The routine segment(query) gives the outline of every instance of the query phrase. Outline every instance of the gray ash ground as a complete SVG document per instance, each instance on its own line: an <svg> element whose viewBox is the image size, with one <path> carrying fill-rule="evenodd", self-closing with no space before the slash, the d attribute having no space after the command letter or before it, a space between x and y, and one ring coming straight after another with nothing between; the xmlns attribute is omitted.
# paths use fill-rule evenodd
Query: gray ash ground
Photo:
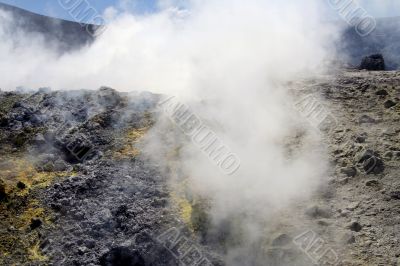
<svg viewBox="0 0 400 266"><path fill-rule="evenodd" d="M228 239L235 233L229 231L230 221L218 229L205 227L206 223L197 225L204 231L193 232L174 209L167 175L160 172L159 163L145 158L134 144L154 122L158 96L150 93L129 95L104 88L98 91L62 92L43 91L36 94L0 93L0 126L2 169L12 166L8 159L17 161L21 159L31 162L40 177L61 173L45 186L38 187L16 174L13 182L2 175L9 172L0 171L0 196L0 251L4 255L0 259L1 265L179 265L183 263L172 254L180 251L176 247L168 249L156 237L166 230L178 227L188 239L192 239L198 251L216 265L221 265ZM318 265L331 265L314 256L319 253L296 244L297 237L310 230L315 233L315 240L322 240L324 249L333 250L339 259L338 265L400 265L400 181L399 177L400 155L400 72L343 71L337 73L291 83L292 93L296 98L314 94L334 116L339 124L331 130L322 134L332 167L318 191L309 201L298 202L265 221L265 230L260 242L250 247L236 248L239 255L235 260L237 265L299 266ZM205 221L202 216L193 212L191 219ZM45 210L44 214L37 212L39 206ZM309 122L304 118L298 127ZM199 265L208 265L204 259ZM36 205L33 211L28 207ZM372 156L377 162L371 162Z"/></svg>

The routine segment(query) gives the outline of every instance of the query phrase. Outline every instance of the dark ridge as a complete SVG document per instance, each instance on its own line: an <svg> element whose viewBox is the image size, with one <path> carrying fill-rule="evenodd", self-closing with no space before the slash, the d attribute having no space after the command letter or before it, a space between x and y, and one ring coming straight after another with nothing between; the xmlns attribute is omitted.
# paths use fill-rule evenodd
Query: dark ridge
<svg viewBox="0 0 400 266"><path fill-rule="evenodd" d="M14 19L13 28L29 33L35 33L43 35L46 41L50 41L56 43L57 47L60 52L64 52L80 48L81 47L90 44L94 41L96 30L100 27L97 25L79 23L50 17L38 14L16 7L1 3L0 4L0 9L10 13Z"/></svg>

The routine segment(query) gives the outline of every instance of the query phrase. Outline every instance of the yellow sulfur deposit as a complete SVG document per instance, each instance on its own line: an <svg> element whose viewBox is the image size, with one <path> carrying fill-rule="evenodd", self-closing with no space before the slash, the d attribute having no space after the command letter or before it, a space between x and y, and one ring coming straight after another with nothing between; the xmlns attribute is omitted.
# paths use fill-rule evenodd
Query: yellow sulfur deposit
<svg viewBox="0 0 400 266"><path fill-rule="evenodd" d="M0 257L0 265L2 264L2 260L11 254L18 253L23 254L24 260L37 261L42 262L48 259L40 253L40 244L37 232L31 230L32 221L36 219L41 221L44 226L50 226L52 218L51 213L44 208L36 197L36 193L30 193L38 190L36 189L46 188L55 181L67 176L72 176L76 173L66 172L43 172L37 171L31 162L22 157L7 157L2 159L2 164L0 170L0 177L6 197L4 201L0 203L0 226L12 230L12 234L0 235L0 252L4 257Z"/></svg>
<svg viewBox="0 0 400 266"><path fill-rule="evenodd" d="M0 176L6 184L7 192L8 193L14 192L18 182L22 182L24 184L24 188L20 188L15 194L19 196L23 196L27 194L31 189L48 187L56 178L74 175L73 173L67 172L39 172L34 168L33 164L23 159L16 159L9 163L9 167L4 169L0 169Z"/></svg>
<svg viewBox="0 0 400 266"><path fill-rule="evenodd" d="M117 159L128 159L136 157L140 154L140 152L135 146L146 133L147 132L149 128L145 127L146 128L135 129L131 129L127 131L123 139L124 144L122 148L114 152L113 157Z"/></svg>
<svg viewBox="0 0 400 266"><path fill-rule="evenodd" d="M40 246L39 242L36 242L32 247L28 249L29 257L30 260L35 261L41 261L39 262L47 261L48 259L47 257L42 255L40 251Z"/></svg>

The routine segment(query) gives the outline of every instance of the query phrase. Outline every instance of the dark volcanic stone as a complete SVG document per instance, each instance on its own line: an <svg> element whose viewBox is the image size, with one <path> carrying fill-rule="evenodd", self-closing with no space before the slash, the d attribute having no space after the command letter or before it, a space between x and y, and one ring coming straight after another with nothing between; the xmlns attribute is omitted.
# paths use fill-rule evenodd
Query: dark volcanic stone
<svg viewBox="0 0 400 266"><path fill-rule="evenodd" d="M385 70L385 62L383 56L380 54L375 54L363 58L362 63L361 61L360 69L363 69L375 71L381 71Z"/></svg>
<svg viewBox="0 0 400 266"><path fill-rule="evenodd" d="M359 161L359 163L361 163L364 170L367 174L373 173L376 174L382 173L385 169L384 164L378 153L375 152L371 150L367 150L361 157Z"/></svg>
<svg viewBox="0 0 400 266"><path fill-rule="evenodd" d="M383 89L378 91L377 90L376 95L381 96L387 96L388 94L389 93L385 90Z"/></svg>
<svg viewBox="0 0 400 266"><path fill-rule="evenodd" d="M309 208L308 208L305 213L308 216L314 218L320 218L318 217L325 218L330 218L332 215L331 211L327 209L316 206L314 206Z"/></svg>
<svg viewBox="0 0 400 266"><path fill-rule="evenodd" d="M390 192L390 197L393 199L400 200L400 191L392 191L394 192Z"/></svg>
<svg viewBox="0 0 400 266"><path fill-rule="evenodd" d="M361 135L360 135L356 137L355 141L358 143L364 143L366 141L366 137Z"/></svg>
<svg viewBox="0 0 400 266"><path fill-rule="evenodd" d="M6 199L7 195L5 191L5 184L3 180L1 178L0 181L0 201L2 201Z"/></svg>
<svg viewBox="0 0 400 266"><path fill-rule="evenodd" d="M21 189L21 190L26 188L26 186L23 182L19 181L17 184L17 188Z"/></svg>
<svg viewBox="0 0 400 266"><path fill-rule="evenodd" d="M346 167L348 168L343 168L341 169L341 173L345 174L348 177L352 177L356 176L357 172L356 168L354 167Z"/></svg>
<svg viewBox="0 0 400 266"><path fill-rule="evenodd" d="M31 219L30 227L32 231L33 230L41 226L42 225L42 221L39 219Z"/></svg>
<svg viewBox="0 0 400 266"><path fill-rule="evenodd" d="M366 186L371 187L375 187L380 185L380 184L378 180L370 180L366 182Z"/></svg>
<svg viewBox="0 0 400 266"><path fill-rule="evenodd" d="M0 127L5 127L7 126L9 122L8 123L8 119L6 115L0 112Z"/></svg>
<svg viewBox="0 0 400 266"><path fill-rule="evenodd" d="M390 108L396 105L396 103L391 100L389 100L385 102L384 105L385 108Z"/></svg>
<svg viewBox="0 0 400 266"><path fill-rule="evenodd" d="M348 226L348 228L352 231L358 232L362 230L362 226L359 223L354 221L355 222L351 222Z"/></svg>
<svg viewBox="0 0 400 266"><path fill-rule="evenodd" d="M365 123L375 123L375 119L374 119L367 115L363 115L359 118L359 122L360 124Z"/></svg>
<svg viewBox="0 0 400 266"><path fill-rule="evenodd" d="M103 266L144 266L145 262L143 258L139 253L138 251L129 249L130 248L124 247L115 247L108 252L103 255L100 259L100 265Z"/></svg>

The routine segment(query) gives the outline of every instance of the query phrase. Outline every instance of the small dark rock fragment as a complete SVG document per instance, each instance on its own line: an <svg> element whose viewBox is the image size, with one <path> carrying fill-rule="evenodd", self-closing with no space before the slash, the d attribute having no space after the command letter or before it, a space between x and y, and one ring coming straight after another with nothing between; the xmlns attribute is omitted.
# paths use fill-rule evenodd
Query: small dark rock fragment
<svg viewBox="0 0 400 266"><path fill-rule="evenodd" d="M390 197L393 199L400 200L400 191L392 191L394 192L390 192Z"/></svg>
<svg viewBox="0 0 400 266"><path fill-rule="evenodd" d="M384 107L387 108L387 109L392 107L396 105L396 103L391 100L387 100L384 104Z"/></svg>
<svg viewBox="0 0 400 266"><path fill-rule="evenodd" d="M393 154L394 155L392 151L389 151L385 153L383 157L385 158L383 159L391 160L393 158Z"/></svg>
<svg viewBox="0 0 400 266"><path fill-rule="evenodd" d="M354 167L345 167L347 168L342 168L341 171L341 173L345 174L348 177L352 177L356 176L357 172L356 168Z"/></svg>
<svg viewBox="0 0 400 266"><path fill-rule="evenodd" d="M362 229L362 227L358 222L354 221L350 223L347 227L348 228L352 231L357 232L361 231Z"/></svg>
<svg viewBox="0 0 400 266"><path fill-rule="evenodd" d="M138 251L125 247L115 247L103 255L100 259L100 265L103 266L121 266L125 265L134 266L145 266L145 262L143 258L139 253Z"/></svg>
<svg viewBox="0 0 400 266"><path fill-rule="evenodd" d="M358 143L364 143L366 141L366 137L361 135L357 136L356 135L355 141Z"/></svg>
<svg viewBox="0 0 400 266"><path fill-rule="evenodd" d="M7 126L9 122L8 123L8 119L6 115L0 112L0 127L5 127Z"/></svg>
<svg viewBox="0 0 400 266"><path fill-rule="evenodd" d="M378 90L375 94L379 96L387 96L388 94L388 92L386 90L382 89L383 90Z"/></svg>
<svg viewBox="0 0 400 266"><path fill-rule="evenodd" d="M380 185L380 184L378 180L370 180L366 182L366 186L371 187L376 187Z"/></svg>
<svg viewBox="0 0 400 266"><path fill-rule="evenodd" d="M5 191L5 184L3 180L1 178L0 180L0 201L2 201L6 199L7 197L7 195Z"/></svg>
<svg viewBox="0 0 400 266"><path fill-rule="evenodd" d="M21 181L20 180L17 184L17 188L18 188L22 190L26 188L26 185Z"/></svg>
<svg viewBox="0 0 400 266"><path fill-rule="evenodd" d="M35 219L31 219L30 227L32 231L33 230L41 226L42 225L42 221L39 219L33 218Z"/></svg>
<svg viewBox="0 0 400 266"><path fill-rule="evenodd" d="M378 153L373 151L374 150L368 150L364 152L359 161L359 163L363 165L362 166L365 172L368 174L372 173L377 174L382 173L384 170L384 164Z"/></svg>
<svg viewBox="0 0 400 266"><path fill-rule="evenodd" d="M330 218L332 215L332 213L327 209L316 206L311 206L313 207L308 208L305 212L306 215L313 218L320 218L318 217L325 218Z"/></svg>
<svg viewBox="0 0 400 266"><path fill-rule="evenodd" d="M95 241L93 240L86 240L85 242L85 246L90 249L94 248L96 245Z"/></svg>
<svg viewBox="0 0 400 266"><path fill-rule="evenodd" d="M367 56L363 58L359 68L362 69L374 71L381 71L385 70L385 62L382 54L372 54L374 55Z"/></svg>
<svg viewBox="0 0 400 266"><path fill-rule="evenodd" d="M376 121L375 119L367 115L363 115L359 118L359 122L360 124L365 123L375 123Z"/></svg>

